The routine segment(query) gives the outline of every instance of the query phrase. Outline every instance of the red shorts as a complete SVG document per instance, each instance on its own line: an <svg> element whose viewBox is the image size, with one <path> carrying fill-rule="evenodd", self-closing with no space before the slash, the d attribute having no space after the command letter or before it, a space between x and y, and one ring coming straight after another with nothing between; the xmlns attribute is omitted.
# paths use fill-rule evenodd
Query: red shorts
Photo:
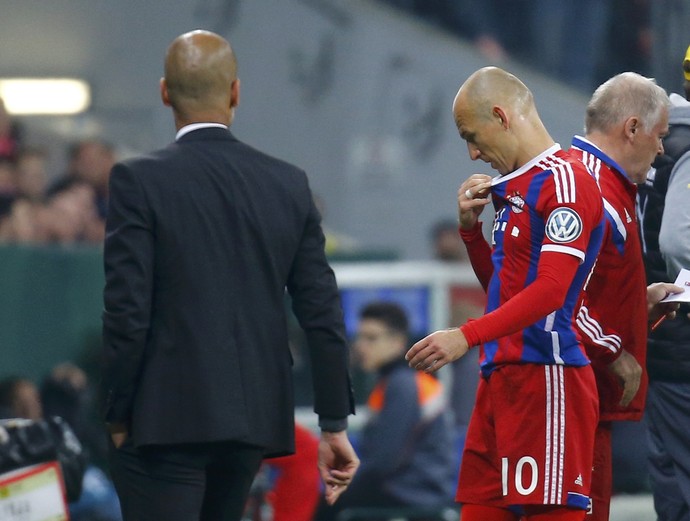
<svg viewBox="0 0 690 521"><path fill-rule="evenodd" d="M591 490L590 494L592 498L592 509L586 518L587 521L609 521L610 506L612 491L612 445L611 441L612 429L612 422L608 421L599 423L596 432L594 456Z"/></svg>
<svg viewBox="0 0 690 521"><path fill-rule="evenodd" d="M598 401L595 381L591 366L573 367L524 364L503 366L495 370L488 379L480 379L476 401L466 438L456 498L458 502L484 505L504 508L529 504L560 505L581 509L588 509L591 479L595 432L598 420Z"/></svg>

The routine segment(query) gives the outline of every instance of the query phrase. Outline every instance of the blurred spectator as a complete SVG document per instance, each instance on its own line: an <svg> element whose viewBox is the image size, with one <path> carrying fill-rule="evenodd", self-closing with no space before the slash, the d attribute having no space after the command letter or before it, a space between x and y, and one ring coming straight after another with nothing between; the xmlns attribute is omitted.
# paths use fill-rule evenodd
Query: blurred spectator
<svg viewBox="0 0 690 521"><path fill-rule="evenodd" d="M47 205L49 221L47 224L48 228L48 241L60 244L87 243L95 243L100 244L103 240L105 232L105 224L99 213L95 191L91 185L83 182L76 181L67 185L50 196Z"/></svg>
<svg viewBox="0 0 690 521"><path fill-rule="evenodd" d="M51 194L62 190L76 183L84 183L93 189L97 211L100 218L104 220L107 214L108 186L110 171L115 162L115 153L113 147L105 141L94 139L78 141L71 146L68 154L69 162L66 174L53 185L49 190Z"/></svg>
<svg viewBox="0 0 690 521"><path fill-rule="evenodd" d="M0 97L0 159L7 159L13 161L16 157L21 141L19 127L6 110L4 102Z"/></svg>
<svg viewBox="0 0 690 521"><path fill-rule="evenodd" d="M47 154L41 149L33 147L26 147L21 150L17 156L14 174L14 184L17 197L23 197L31 201L39 202L44 200L47 191L49 178L47 170Z"/></svg>
<svg viewBox="0 0 690 521"><path fill-rule="evenodd" d="M94 446L86 425L83 420L84 400L80 398L87 389L86 377L80 369L70 364L59 364L49 375L42 386L41 392L31 380L21 377L8 377L0 382L0 408L7 418L22 418L36 421L55 416L61 417L81 443L83 435ZM121 521L119 504L113 486L103 471L91 464L87 464L82 483L69 505L71 521ZM65 479L80 479L84 470L84 460L88 460L90 454L81 452L81 447L78 455L79 461L61 461L64 470L70 473ZM45 410L43 406L42 396L46 398ZM100 436L106 436L103 431ZM77 494L81 488L81 495Z"/></svg>
<svg viewBox="0 0 690 521"><path fill-rule="evenodd" d="M11 376L0 381L0 406L7 418L21 418L33 420L40 420L43 416L43 411L38 390L34 383L30 380L26 378L17 376Z"/></svg>
<svg viewBox="0 0 690 521"><path fill-rule="evenodd" d="M452 505L458 463L447 455L456 453L454 431L442 384L433 376L410 368L404 358L409 342L408 319L403 309L396 304L387 302L372 302L361 311L355 347L355 352L364 371L378 373L377 382L369 397L368 406L371 415L360 433L357 445L361 463L360 469L350 485L334 506L328 507L322 502L315 518L320 521L332 520L342 510L359 507L440 507Z"/></svg>
<svg viewBox="0 0 690 521"><path fill-rule="evenodd" d="M6 158L0 158L0 194L5 194L14 197L16 192L15 175L15 166L14 162Z"/></svg>
<svg viewBox="0 0 690 521"><path fill-rule="evenodd" d="M430 236L432 242L433 256L434 259L445 262L463 262L468 261L467 251L465 246L460 239L457 220L446 219L435 222L431 227Z"/></svg>
<svg viewBox="0 0 690 521"><path fill-rule="evenodd" d="M41 227L43 209L42 205L33 203L25 199L14 200L10 203L8 212L0 218L0 242L17 243L37 243L44 242L46 238L45 230Z"/></svg>
<svg viewBox="0 0 690 521"><path fill-rule="evenodd" d="M104 238L105 228L104 222L98 215L93 188L85 183L75 182L54 193L44 202L35 202L25 198L16 199L11 205L9 213L0 219L0 242L32 244L46 244L69 245L80 243L101 244Z"/></svg>
<svg viewBox="0 0 690 521"><path fill-rule="evenodd" d="M43 380L40 387L40 397L46 416L60 416L68 422L81 442L89 460L99 466L104 467L107 459L107 436L102 428L101 422L96 410L94 391L85 372L78 366L70 362L64 362L55 366Z"/></svg>
<svg viewBox="0 0 690 521"><path fill-rule="evenodd" d="M88 464L84 477L82 494L79 500L70 504L70 520L75 521L118 521L122 519L118 501L113 484L99 465L105 465L107 448L107 437L96 414L93 402L93 390L84 371L71 362L65 362L55 366L41 383L40 396L46 416L59 416L68 422L82 444Z"/></svg>
<svg viewBox="0 0 690 521"><path fill-rule="evenodd" d="M74 502L78 500L83 490L83 479L85 468L85 459L81 445L68 423L59 417L44 417L38 389L32 381L26 378L13 376L0 381L0 408L4 417L2 423L4 436L3 443L2 473L31 465L57 460L61 468L64 488L68 502Z"/></svg>

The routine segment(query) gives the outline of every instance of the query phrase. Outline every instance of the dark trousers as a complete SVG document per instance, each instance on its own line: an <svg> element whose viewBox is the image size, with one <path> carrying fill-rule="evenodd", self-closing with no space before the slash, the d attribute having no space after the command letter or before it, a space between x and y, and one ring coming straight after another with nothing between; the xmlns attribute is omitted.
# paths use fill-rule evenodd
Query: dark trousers
<svg viewBox="0 0 690 521"><path fill-rule="evenodd" d="M135 448L129 438L118 450L111 444L109 457L112 476L120 501L124 521L237 521L241 519L250 487L262 461L262 450L258 447L232 442L205 443Z"/></svg>

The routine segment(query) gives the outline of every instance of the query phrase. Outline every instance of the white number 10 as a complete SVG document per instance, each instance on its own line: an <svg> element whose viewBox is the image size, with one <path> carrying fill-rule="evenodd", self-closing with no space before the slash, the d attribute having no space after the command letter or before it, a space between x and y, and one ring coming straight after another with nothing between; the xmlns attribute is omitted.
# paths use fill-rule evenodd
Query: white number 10
<svg viewBox="0 0 690 521"><path fill-rule="evenodd" d="M538 468L536 460L530 456L524 456L519 459L515 468L514 482L516 491L521 495L526 496L533 492L536 488L538 480ZM509 463L508 458L504 457L502 460L502 490L504 497L508 494L509 468ZM531 467L531 481L527 487L524 487L523 480L523 469L526 464Z"/></svg>

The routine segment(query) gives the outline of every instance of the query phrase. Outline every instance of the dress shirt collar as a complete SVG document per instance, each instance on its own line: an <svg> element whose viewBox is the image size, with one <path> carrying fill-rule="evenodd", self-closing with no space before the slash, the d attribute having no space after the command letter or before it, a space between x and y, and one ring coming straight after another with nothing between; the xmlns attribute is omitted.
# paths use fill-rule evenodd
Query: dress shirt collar
<svg viewBox="0 0 690 521"><path fill-rule="evenodd" d="M223 124L215 123L193 123L180 128L177 133L175 140L179 140L183 136L193 131L204 128L222 128L227 130L228 126Z"/></svg>

